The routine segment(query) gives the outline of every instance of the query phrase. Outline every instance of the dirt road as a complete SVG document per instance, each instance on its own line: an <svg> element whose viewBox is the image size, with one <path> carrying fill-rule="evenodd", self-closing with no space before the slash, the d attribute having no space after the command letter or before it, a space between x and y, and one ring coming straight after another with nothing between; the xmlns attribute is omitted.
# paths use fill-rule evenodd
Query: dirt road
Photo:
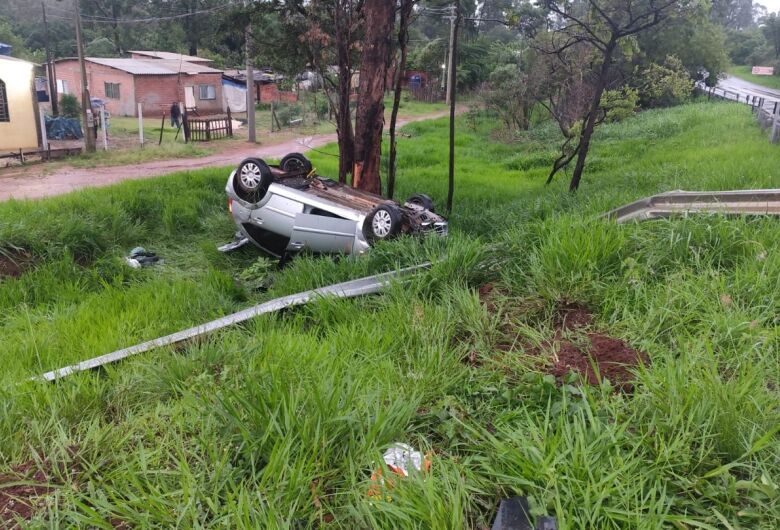
<svg viewBox="0 0 780 530"><path fill-rule="evenodd" d="M280 158L290 152L302 152L337 141L336 133L332 133L299 138L272 145L244 145L227 149L221 152L203 157L152 161L130 166L110 166L91 168L81 168L67 167L50 174L45 173L46 165L26 167L12 173L0 174L0 202L10 199L35 198L58 195L83 188L105 186L126 180L140 179L164 175L184 170L234 165L247 156L257 156L263 158ZM427 115L403 119L399 119L399 126L413 122L439 118L447 116L449 112L444 111Z"/></svg>

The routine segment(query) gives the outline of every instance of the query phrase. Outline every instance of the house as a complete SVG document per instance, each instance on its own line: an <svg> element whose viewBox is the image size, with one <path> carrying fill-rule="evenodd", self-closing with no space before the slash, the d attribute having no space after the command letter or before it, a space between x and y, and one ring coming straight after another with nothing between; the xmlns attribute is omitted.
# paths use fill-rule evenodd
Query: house
<svg viewBox="0 0 780 530"><path fill-rule="evenodd" d="M37 97L34 82L34 64L29 62L0 54L0 151L17 151L21 149L37 149L40 144L40 128Z"/></svg>
<svg viewBox="0 0 780 530"><path fill-rule="evenodd" d="M278 83L283 80L284 76L274 73L267 69L258 69L253 71L256 101L265 103L272 102L296 102L298 98L294 92L282 91L278 90ZM230 106L231 110L242 112L246 111L245 104L238 105L240 97L246 98L246 85L247 75L246 70L224 70L223 77L223 88L226 106Z"/></svg>
<svg viewBox="0 0 780 530"><path fill-rule="evenodd" d="M199 115L217 114L223 112L222 91L222 71L205 65L207 58L195 63L183 60L187 55L179 59L163 58L85 58L87 82L91 97L104 99L107 109L112 115L127 116L136 116L139 103L145 116L159 116L168 110L173 102L183 102L187 109L197 111ZM72 94L78 96L81 92L81 80L78 60L74 58L56 60L58 94ZM162 54L167 52L133 52Z"/></svg>
<svg viewBox="0 0 780 530"><path fill-rule="evenodd" d="M209 59L194 56L162 51L129 51L131 58L138 59L156 59L182 61L188 62L194 64L199 64L203 66L209 66L213 61Z"/></svg>

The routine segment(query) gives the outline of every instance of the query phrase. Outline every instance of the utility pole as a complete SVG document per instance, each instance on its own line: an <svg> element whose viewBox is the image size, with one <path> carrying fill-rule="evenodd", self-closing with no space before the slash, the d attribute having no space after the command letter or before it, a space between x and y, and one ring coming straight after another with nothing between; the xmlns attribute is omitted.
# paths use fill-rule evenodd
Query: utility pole
<svg viewBox="0 0 780 530"><path fill-rule="evenodd" d="M256 142L255 109L255 89L254 75L251 52L252 48L252 43L251 24L247 24L245 30L246 80L247 93L246 94L247 125L248 129L248 140L251 144Z"/></svg>
<svg viewBox="0 0 780 530"><path fill-rule="evenodd" d="M454 52L456 44L455 41L457 37L457 21L459 9L458 8L457 0L456 1L455 5L451 6L451 14L447 17L450 21L449 55L449 62L447 71L448 79L446 90L446 104L449 105L451 101L453 90L453 78L452 73L454 70Z"/></svg>
<svg viewBox="0 0 780 530"><path fill-rule="evenodd" d="M82 89L82 120L84 128L85 148L88 153L95 152L95 138L93 134L94 116L92 116L90 96L87 84L86 68L85 63L82 39L82 34L80 10L80 0L74 0L75 12L77 49L80 68L80 73Z"/></svg>
<svg viewBox="0 0 780 530"><path fill-rule="evenodd" d="M46 11L44 2L41 2L45 34L45 49L47 64L47 75L49 82L49 91L53 115L58 116L58 103L56 79L53 58L50 50L48 24L47 23Z"/></svg>
<svg viewBox="0 0 780 530"><path fill-rule="evenodd" d="M460 11L457 2L453 9L454 25L453 23L454 30L451 35L450 62L448 89L448 102L450 106L449 127L449 164L448 181L447 212L451 213L453 205L455 179L454 181L455 159L455 119L456 97L456 76L457 32L460 21Z"/></svg>

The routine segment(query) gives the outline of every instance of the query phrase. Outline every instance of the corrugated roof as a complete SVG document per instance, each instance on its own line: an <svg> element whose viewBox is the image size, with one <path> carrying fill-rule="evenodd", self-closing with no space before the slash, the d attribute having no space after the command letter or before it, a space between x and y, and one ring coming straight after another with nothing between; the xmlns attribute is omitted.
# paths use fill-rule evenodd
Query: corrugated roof
<svg viewBox="0 0 780 530"><path fill-rule="evenodd" d="M32 62L17 58L9 56L4 55L0 55L0 60L6 60L15 62L19 62L26 63L32 66L37 66L37 64Z"/></svg>
<svg viewBox="0 0 780 530"><path fill-rule="evenodd" d="M153 59L102 58L87 57L87 61L121 70L136 75L170 75L182 73L188 75L202 73L221 73L221 71L207 66L177 60Z"/></svg>
<svg viewBox="0 0 780 530"><path fill-rule="evenodd" d="M145 55L150 57L159 59L180 60L192 62L213 62L212 60L195 56L163 51L145 51L131 50L129 53L141 55Z"/></svg>

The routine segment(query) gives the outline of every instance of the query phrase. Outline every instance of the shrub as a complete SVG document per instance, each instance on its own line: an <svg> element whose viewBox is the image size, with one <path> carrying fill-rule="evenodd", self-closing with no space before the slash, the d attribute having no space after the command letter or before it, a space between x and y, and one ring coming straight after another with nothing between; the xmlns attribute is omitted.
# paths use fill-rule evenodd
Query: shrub
<svg viewBox="0 0 780 530"><path fill-rule="evenodd" d="M75 95L67 94L63 94L60 99L60 114L65 117L75 118L79 117L81 112L81 108Z"/></svg>
<svg viewBox="0 0 780 530"><path fill-rule="evenodd" d="M689 99L692 93L693 83L682 62L675 56L671 55L666 58L663 64L652 64L641 73L645 82L639 89L639 97L643 106L648 107L659 107L670 106L682 103Z"/></svg>
<svg viewBox="0 0 780 530"><path fill-rule="evenodd" d="M601 97L600 104L605 113L606 121L611 122L621 121L634 113L639 99L639 95L638 90L625 86L623 88L615 90L605 90Z"/></svg>

